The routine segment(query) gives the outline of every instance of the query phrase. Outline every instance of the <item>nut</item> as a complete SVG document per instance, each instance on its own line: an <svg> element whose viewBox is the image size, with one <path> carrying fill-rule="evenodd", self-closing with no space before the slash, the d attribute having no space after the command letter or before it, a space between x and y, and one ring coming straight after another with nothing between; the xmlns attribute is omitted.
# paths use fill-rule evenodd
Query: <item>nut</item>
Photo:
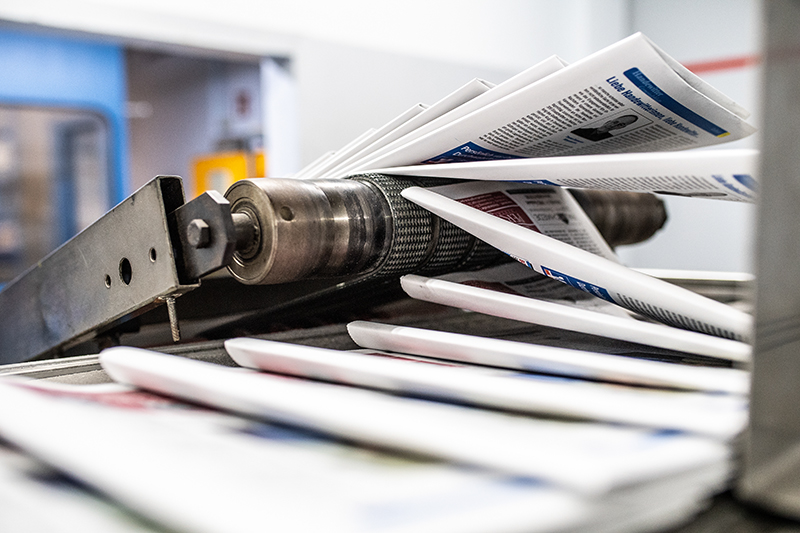
<svg viewBox="0 0 800 533"><path fill-rule="evenodd" d="M210 242L210 229L207 223L201 219L192 219L187 226L186 234L189 245L195 248L203 248L208 246Z"/></svg>

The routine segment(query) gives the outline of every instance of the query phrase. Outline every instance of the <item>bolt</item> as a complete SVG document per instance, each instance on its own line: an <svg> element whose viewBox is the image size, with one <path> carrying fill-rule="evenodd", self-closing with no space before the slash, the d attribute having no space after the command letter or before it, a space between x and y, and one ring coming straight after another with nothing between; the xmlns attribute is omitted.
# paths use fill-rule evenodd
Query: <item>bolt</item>
<svg viewBox="0 0 800 533"><path fill-rule="evenodd" d="M188 223L186 234L188 243L195 248L203 248L208 246L210 242L210 229L207 223L201 219L193 219Z"/></svg>

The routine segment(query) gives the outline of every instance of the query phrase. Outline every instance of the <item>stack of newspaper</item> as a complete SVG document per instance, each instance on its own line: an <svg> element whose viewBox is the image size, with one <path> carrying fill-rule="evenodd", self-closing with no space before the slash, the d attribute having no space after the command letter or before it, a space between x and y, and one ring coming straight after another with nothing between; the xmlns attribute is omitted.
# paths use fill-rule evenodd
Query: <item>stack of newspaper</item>
<svg viewBox="0 0 800 533"><path fill-rule="evenodd" d="M496 87L476 79L429 107L416 106L381 128L368 132L340 150L326 155L299 172L297 178L338 178L372 172L396 175L467 179L472 181L428 189L411 187L402 196L512 256L536 272L626 309L635 316L671 326L670 330L646 323L642 329L621 317L609 324L587 312L574 317L571 310L529 302L520 271L497 271L461 281L484 286L497 285L524 298L503 297L494 291L457 287L450 283L409 276L402 281L405 289L413 297L499 315L707 355L747 359L748 346L719 340L749 341L753 318L740 311L623 266L572 196L560 187L646 192L752 203L756 196L756 150L687 150L740 139L756 131L746 122L747 112L669 57L641 34L636 34L571 65L553 56Z"/></svg>
<svg viewBox="0 0 800 533"><path fill-rule="evenodd" d="M0 433L8 442L122 506L130 515L86 495L78 502L50 486L34 488L32 476L0 463L0 476L25 481L25 492L7 486L4 499L43 492L65 516L90 516L89 524L105 524L114 513L125 517L118 530L135 532L154 525L178 531L444 531L448 532L557 531L615 532L656 531L676 524L699 511L711 495L725 489L732 473L732 442L746 423L746 376L733 368L694 368L660 362L631 360L632 366L616 363L613 356L520 344L529 368L539 367L549 373L533 373L378 351L346 352L247 338L226 340L226 350L237 363L254 369L234 368L134 348L114 347L99 355L104 369L119 385L80 386L8 380L0 383L0 403L13 408L0 411ZM355 322L350 331L357 340L418 334L425 333ZM0 514L4 526L28 509L4 502L13 512ZM37 519L51 531L59 531L58 519L50 515ZM497 345L498 353L514 353L514 348Z"/></svg>
<svg viewBox="0 0 800 533"><path fill-rule="evenodd" d="M0 529L65 530L78 519L84 531L169 531L596 532L660 531L689 519L731 482L737 439L747 423L751 317L737 309L624 267L565 187L641 191L740 201L754 200L756 155L752 150L672 152L741 138L753 132L742 109L684 69L639 33L572 65L553 57L497 86L476 79L432 106L418 106L299 172L297 179L341 178L365 172L470 179L432 189L410 188L403 195L519 260L496 268L429 278L405 275L401 284L410 296L482 313L658 347L664 360L650 360L361 321L347 325L358 351L337 351L256 339L230 339L224 345L239 369L122 346L104 351L99 360L115 384L79 387L32 381L0 380L0 430L0 520ZM31 520L30 497L56 510ZM680 364L688 353L709 364Z"/></svg>

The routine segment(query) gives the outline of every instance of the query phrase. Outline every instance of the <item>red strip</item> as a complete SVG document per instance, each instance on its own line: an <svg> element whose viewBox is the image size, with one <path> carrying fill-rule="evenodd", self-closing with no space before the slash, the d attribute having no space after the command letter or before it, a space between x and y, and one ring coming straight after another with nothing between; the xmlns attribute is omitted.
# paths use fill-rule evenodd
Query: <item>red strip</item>
<svg viewBox="0 0 800 533"><path fill-rule="evenodd" d="M695 74L743 68L753 66L761 62L760 56L752 55L725 59L693 63L684 65L684 66Z"/></svg>

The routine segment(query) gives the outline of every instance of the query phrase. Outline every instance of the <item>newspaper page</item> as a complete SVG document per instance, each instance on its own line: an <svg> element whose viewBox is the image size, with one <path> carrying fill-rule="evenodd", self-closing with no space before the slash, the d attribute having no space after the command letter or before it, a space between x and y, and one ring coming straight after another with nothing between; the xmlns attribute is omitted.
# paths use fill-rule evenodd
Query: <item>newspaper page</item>
<svg viewBox="0 0 800 533"><path fill-rule="evenodd" d="M755 177L758 164L758 151L746 149L728 150L719 149L672 153L655 152L534 158L411 166L379 169L374 172L403 176L416 176L516 182L583 189L645 192L686 197L716 199L744 202L754 202L758 193L758 181Z"/></svg>
<svg viewBox="0 0 800 533"><path fill-rule="evenodd" d="M379 392L225 367L131 348L112 348L101 352L101 365L115 380L195 402L310 429L353 441L445 459L508 474L541 480L586 495L599 496L621 486L632 486L727 461L729 448L718 440L691 435L593 423L538 419L423 400L394 396Z"/></svg>
<svg viewBox="0 0 800 533"><path fill-rule="evenodd" d="M608 497L603 502L605 521L598 520L587 526L576 528L581 533L611 533L620 529L642 533L646 532L669 531L686 521L686 517L708 509L710 503L707 498L709 479L726 475L721 471L714 472L714 467L710 469L697 470L671 483L646 489L624 490L620 492L619 497ZM634 511L642 504L648 510L641 514ZM608 508L614 505L616 513L609 512Z"/></svg>
<svg viewBox="0 0 800 533"><path fill-rule="evenodd" d="M374 139L368 144L335 165L327 168L321 173L320 177L325 177L353 161L360 159L368 155L399 138L416 129L459 107L465 103L489 91L494 86L484 80L475 78L438 101L408 121L379 137Z"/></svg>
<svg viewBox="0 0 800 533"><path fill-rule="evenodd" d="M542 234L497 217L428 189L411 187L400 193L406 198L497 248L538 272L665 324L734 340L746 341L752 337L753 317L729 306L623 266Z"/></svg>
<svg viewBox="0 0 800 533"><path fill-rule="evenodd" d="M348 332L356 344L366 349L381 350L488 366L633 385L740 395L746 395L749 390L749 373L744 370L686 365L556 347L535 345L514 341L362 321L355 321L347 325Z"/></svg>
<svg viewBox="0 0 800 533"><path fill-rule="evenodd" d="M436 276L435 279L457 283L489 290L572 306L582 309L586 309L620 317L630 318L634 315L629 311L605 300L597 298L586 292L538 273L518 262L514 261L500 264L495 266L472 271L452 272ZM421 279L429 279L420 276Z"/></svg>
<svg viewBox="0 0 800 533"><path fill-rule="evenodd" d="M729 441L743 430L747 421L747 400L741 396L709 394L698 392L657 390L487 368L455 363L445 363L373 352L356 353L250 338L225 340L226 351L240 366L330 382L378 389L400 394L437 399L533 414L591 420L658 429L682 431Z"/></svg>
<svg viewBox="0 0 800 533"><path fill-rule="evenodd" d="M116 504L87 489L68 476L18 451L0 444L0 531L19 533L166 533L163 529L147 523Z"/></svg>
<svg viewBox="0 0 800 533"><path fill-rule="evenodd" d="M505 159L612 153L671 151L702 147L740 139L753 133L755 129L745 122L747 112L661 51L640 32L558 71L532 84L372 161L368 170L425 163L446 163Z"/></svg>
<svg viewBox="0 0 800 533"><path fill-rule="evenodd" d="M11 408L0 410L0 434L23 449L171 531L212 533L277 531L286 532L427 532L564 531L599 517L583 499L554 487L432 461L408 458L350 446L309 433L200 408L127 387L103 386L59 386L1 381L0 403ZM131 531L111 528L100 531ZM9 515L0 515L0 524Z"/></svg>
<svg viewBox="0 0 800 533"><path fill-rule="evenodd" d="M337 172L337 177L342 177L359 168L370 168L371 161L403 145L462 117L541 79L566 66L565 62L557 56L551 56L480 95L432 121L412 131L368 155L340 168Z"/></svg>
<svg viewBox="0 0 800 533"><path fill-rule="evenodd" d="M375 133L376 129L374 128L370 128L352 140L343 147L338 150L327 152L299 171L292 177L297 178L309 178L315 175L317 169L328 163L328 162L337 157L337 154L348 151L352 147L371 137ZM416 107L423 109L422 104L418 104ZM414 107L410 110L413 111Z"/></svg>
<svg viewBox="0 0 800 533"><path fill-rule="evenodd" d="M115 497L149 520L143 528L117 527L115 522L87 517L71 497L44 495L37 477L34 493L18 483L17 473L3 479L14 483L4 492L0 483L0 499L14 508L0 514L0 524L13 531L99 532L163 530L193 532L230 531L313 531L449 533L512 532L632 533L675 526L703 508L711 495L722 490L730 476L729 463L715 464L589 500L531 480L505 477L348 446L311 434L203 410L138 391L100 391L94 386L63 386L56 396L39 382L22 388L2 382L0 388L3 401L13 399L21 414L0 413L0 428L20 442L32 442L36 451L69 475ZM153 514L151 506L169 515ZM38 514L33 520L25 510Z"/></svg>
<svg viewBox="0 0 800 533"><path fill-rule="evenodd" d="M751 362L752 347L746 343L636 319L618 306L584 293L600 305L586 305L585 300L569 300L571 293L578 290L571 285L564 285L564 291L555 291L550 284L543 284L542 281L555 281L529 270L529 276L521 275L513 263L484 271L455 273L433 278L414 275L401 277L401 285L406 293L413 298L481 313L539 325L594 335L666 349L741 363Z"/></svg>
<svg viewBox="0 0 800 533"><path fill-rule="evenodd" d="M567 192L559 188L537 185L497 182L466 182L430 188L438 193L497 217L587 251L611 261L619 262L618 258L576 200Z"/></svg>
<svg viewBox="0 0 800 533"><path fill-rule="evenodd" d="M336 150L332 150L324 153L318 157L310 163L298 171L288 177L297 178L302 178L303 174L307 174L314 169L322 165L336 154ZM368 134L368 132L364 132L366 133L356 139L359 139L364 135Z"/></svg>
<svg viewBox="0 0 800 533"><path fill-rule="evenodd" d="M427 109L428 106L418 103L402 113L378 129L372 128L343 147L332 154L332 156L323 160L317 160L302 170L297 175L307 179L319 177L326 170L338 164L371 143L401 126Z"/></svg>

